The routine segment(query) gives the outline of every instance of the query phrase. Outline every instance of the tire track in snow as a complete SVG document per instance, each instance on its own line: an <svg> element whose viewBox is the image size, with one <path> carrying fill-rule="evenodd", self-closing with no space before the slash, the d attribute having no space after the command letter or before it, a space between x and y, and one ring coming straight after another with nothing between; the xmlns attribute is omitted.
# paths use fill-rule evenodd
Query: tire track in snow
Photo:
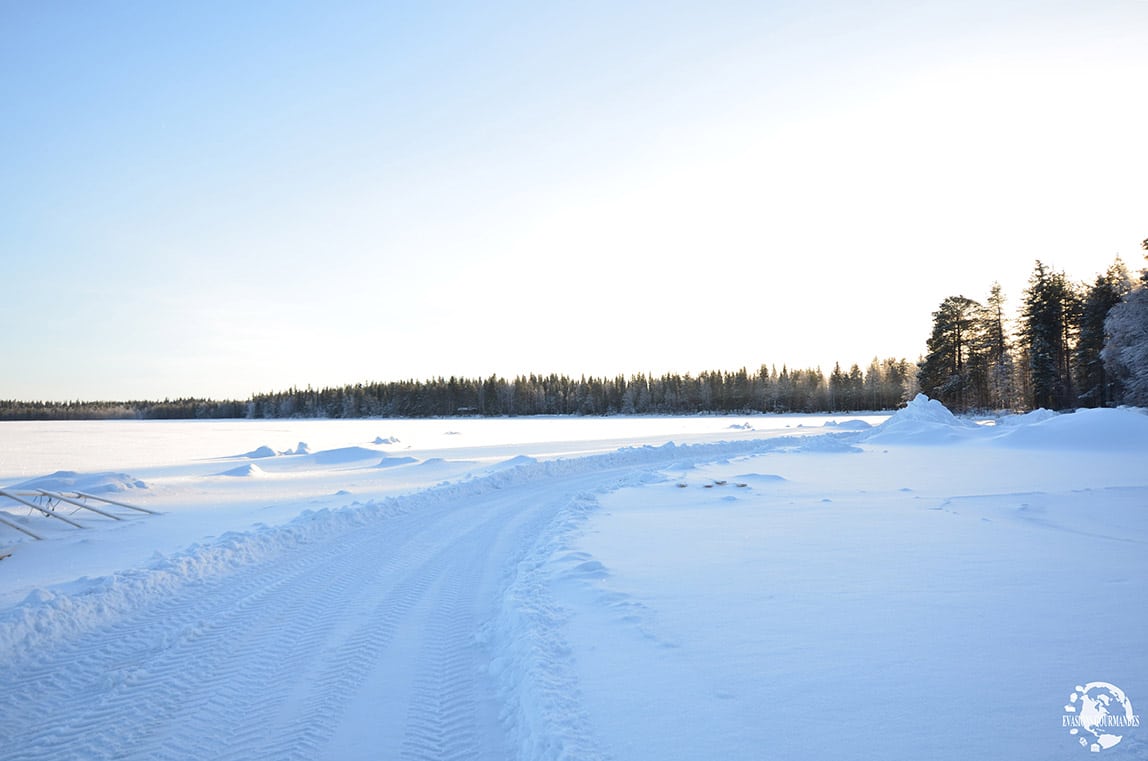
<svg viewBox="0 0 1148 761"><path fill-rule="evenodd" d="M35 696L34 700L0 702L5 721L27 728L12 733L10 759L103 758L321 758L348 702L404 626L428 634L431 644L422 650L439 685L450 662L454 673L473 676L474 613L458 618L465 592L485 566L502 560L484 555L500 533L515 527L522 512L537 509L527 500L508 509L503 494L496 499L406 515L308 547L216 583L191 585L183 594L63 649L9 684L8 696ZM69 706L56 724L36 718L63 704ZM418 701L438 688L421 685L409 715L418 715ZM467 667L462 669L449 651L456 646L466 651ZM521 542L514 537L502 544L512 547ZM77 707L76 696L91 697Z"/></svg>
<svg viewBox="0 0 1148 761"><path fill-rule="evenodd" d="M393 641L402 624L422 603L436 572L432 561L437 544L427 541L418 544L403 558L392 558L381 568L379 589L368 595L359 595L352 617L360 620L341 636L340 642L328 648L307 679L301 684L303 695L297 698L298 710L284 721L270 747L270 757L310 759L321 757L323 748L333 735L348 703ZM250 757L239 752L233 756L238 760Z"/></svg>
<svg viewBox="0 0 1148 761"><path fill-rule="evenodd" d="M362 549L376 538L372 531L355 536L353 542L335 547L339 555L318 574L291 589L289 596L274 600L273 608L245 632L225 662L214 667L210 678L197 685L198 691L210 698L210 710L198 712L189 720L182 721L176 732L164 742L164 752L156 757L174 759L187 758L187 748L198 745L214 758L248 758L273 738L268 733L271 721L281 712L289 697L288 686L306 677L311 661L336 622L334 606L355 598L349 594L357 584L370 577L369 554ZM211 738L211 748L202 748L204 735Z"/></svg>
<svg viewBox="0 0 1148 761"><path fill-rule="evenodd" d="M227 646L225 639L261 601L278 587L274 579L262 578L265 586L260 590L255 574L232 585L190 590L188 594L164 602L134 620L122 622L86 640L70 644L23 677L9 678L10 694L24 696L23 701L5 701L0 707L8 720L21 725L52 705L70 707L56 713L59 721L25 734L10 759L51 757L69 736L83 737L82 755L94 758L109 757L126 744L140 744L175 710L175 701L187 698L189 686ZM293 578L305 564L295 563L282 570L286 578ZM136 696L148 696L147 704L140 704ZM162 683L164 690L152 688Z"/></svg>
<svg viewBox="0 0 1148 761"><path fill-rule="evenodd" d="M480 642L480 632L507 605L533 605L546 600L505 594L521 571L518 563L563 533L571 516L562 514L580 493L611 489L671 463L706 460L778 447L779 441L765 446L646 448L601 456L523 466L477 483L430 490L396 513L366 511L220 577L188 581L167 596L154 592L147 605L116 618L114 623L42 653L38 662L12 658L0 668L0 710L6 760L73 759L506 758L520 733L503 688L482 666L496 650L524 660L539 656L528 647L508 647L505 638L524 634L519 628L485 629L504 641ZM536 668L525 662L514 667L518 674L547 676L548 663ZM590 728L568 727L591 747ZM534 734L535 748L557 746ZM552 621L543 636L561 635ZM499 724L500 710L511 726Z"/></svg>
<svg viewBox="0 0 1148 761"><path fill-rule="evenodd" d="M59 658L51 658L22 680L10 681L11 695L35 696L36 700L0 706L8 722L42 724L33 720L38 712L49 711L61 720L21 738L11 758L55 758L70 736L81 741L76 758L143 757L179 757L189 746L177 744L190 739L192 748L204 742L186 735L207 724L200 737L229 739L231 724L242 719L235 707L237 697L256 695L263 701L274 700L274 675L267 670L290 665L290 643L305 644L304 633L317 630L306 606L321 603L324 593L349 579L353 559L363 554L334 551L326 542L210 585L194 585L177 598L69 647ZM182 731L169 729L190 717L201 717ZM91 695L90 699L77 706L76 697ZM368 539L367 534L356 537L359 545ZM162 751L154 746L162 740L166 746Z"/></svg>
<svg viewBox="0 0 1148 761"><path fill-rule="evenodd" d="M436 602L425 628L425 640L420 659L421 666L412 690L400 758L425 761L498 757L490 755L491 749L481 750L476 721L479 686L479 674L475 644L476 624L473 606L468 605L464 587L474 564L473 560L465 564L457 563L451 574L441 580L436 593ZM482 545L471 543L471 553Z"/></svg>

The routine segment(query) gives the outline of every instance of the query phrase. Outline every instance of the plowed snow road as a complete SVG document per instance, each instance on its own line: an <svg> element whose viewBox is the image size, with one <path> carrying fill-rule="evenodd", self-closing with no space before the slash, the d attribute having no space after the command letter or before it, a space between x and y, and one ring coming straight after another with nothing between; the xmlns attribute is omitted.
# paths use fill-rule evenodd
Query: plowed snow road
<svg viewBox="0 0 1148 761"><path fill-rule="evenodd" d="M384 503L314 516L312 524L240 536L229 550L237 557L228 573L195 573L206 547L164 567L162 574L179 577L169 590L155 580L157 569L120 574L92 591L90 602L139 598L103 626L61 638L50 650L12 659L2 673L3 757L11 761L34 759L502 759L516 757L530 729L514 728L516 710L501 693L491 665L506 633L491 633L523 559L562 529L563 511L587 496L642 477L684 454L670 446L548 463L529 463L468 483L442 487ZM698 447L691 458L705 459L705 447ZM747 441L746 450L764 446Z"/></svg>
<svg viewBox="0 0 1148 761"><path fill-rule="evenodd" d="M4 685L5 757L9 759L194 758L206 759L505 758L510 755L499 720L494 688L475 641L480 622L491 619L509 568L558 506L588 479L578 478L508 494L500 490L460 504L451 502L390 516L293 549L230 576L196 585L48 655Z"/></svg>

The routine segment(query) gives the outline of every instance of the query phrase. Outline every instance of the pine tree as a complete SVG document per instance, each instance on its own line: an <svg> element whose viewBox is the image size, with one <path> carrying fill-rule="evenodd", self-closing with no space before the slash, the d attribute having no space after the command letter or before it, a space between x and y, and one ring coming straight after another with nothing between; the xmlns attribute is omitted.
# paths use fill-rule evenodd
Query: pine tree
<svg viewBox="0 0 1148 761"><path fill-rule="evenodd" d="M987 384L988 406L993 409L1011 409L1018 405L1018 401L1014 382L1015 368L1009 338L1009 331L1004 309L1005 298L999 283L994 282L992 286L981 317L983 328L984 353L987 370Z"/></svg>
<svg viewBox="0 0 1148 761"><path fill-rule="evenodd" d="M1120 396L1117 379L1109 376L1101 355L1107 339L1105 321L1111 309L1123 301L1131 290L1131 281L1124 263L1118 257L1105 273L1099 275L1084 297L1080 314L1079 336L1077 341L1075 362L1077 370L1078 401L1081 406L1088 407L1107 406Z"/></svg>
<svg viewBox="0 0 1148 761"><path fill-rule="evenodd" d="M982 341L983 324L981 320L982 306L974 300L961 296L952 296L945 299L933 314L933 331L927 342L928 353L919 367L918 380L921 391L956 411L965 411L982 403L984 380L984 358L976 352Z"/></svg>
<svg viewBox="0 0 1148 761"><path fill-rule="evenodd" d="M1073 358L1079 320L1080 300L1078 292L1063 273L1052 272L1038 259L1024 295L1021 319L1021 336L1027 350L1031 388L1030 406L1054 409L1066 409L1074 405Z"/></svg>

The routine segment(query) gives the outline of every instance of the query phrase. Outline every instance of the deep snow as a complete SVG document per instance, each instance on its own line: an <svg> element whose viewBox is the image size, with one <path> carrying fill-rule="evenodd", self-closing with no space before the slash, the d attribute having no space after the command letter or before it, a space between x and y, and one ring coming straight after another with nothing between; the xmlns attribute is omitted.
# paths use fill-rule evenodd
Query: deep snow
<svg viewBox="0 0 1148 761"><path fill-rule="evenodd" d="M78 530L10 504L3 515L47 537L38 543L0 524L0 636L0 724L4 758L463 758L580 759L1079 758L1090 753L1063 722L1074 686L1103 680L1121 687L1139 714L1148 692L1148 415L1130 409L1031 414L973 423L921 397L893 416L688 418L15 424L0 425L0 485L10 488L80 489L163 511L157 516L123 513L123 521L66 512L89 528ZM1105 757L1148 758L1148 730L1131 727Z"/></svg>

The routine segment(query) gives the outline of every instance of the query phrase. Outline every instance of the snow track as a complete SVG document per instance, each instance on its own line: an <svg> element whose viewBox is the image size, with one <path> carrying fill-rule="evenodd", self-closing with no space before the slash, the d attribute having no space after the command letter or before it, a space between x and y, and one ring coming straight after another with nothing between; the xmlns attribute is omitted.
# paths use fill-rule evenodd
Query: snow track
<svg viewBox="0 0 1148 761"><path fill-rule="evenodd" d="M738 444L630 449L593 457L518 465L470 482L441 486L408 497L305 516L283 528L256 530L96 584L81 593L27 603L0 620L0 644L9 650L0 667L4 757L12 761L36 759L502 759L525 753L533 758L557 757L590 741L570 704L549 712L547 701L572 701L556 617L532 575L593 501L585 495L610 490L684 459L699 461L775 447L775 441Z"/></svg>

